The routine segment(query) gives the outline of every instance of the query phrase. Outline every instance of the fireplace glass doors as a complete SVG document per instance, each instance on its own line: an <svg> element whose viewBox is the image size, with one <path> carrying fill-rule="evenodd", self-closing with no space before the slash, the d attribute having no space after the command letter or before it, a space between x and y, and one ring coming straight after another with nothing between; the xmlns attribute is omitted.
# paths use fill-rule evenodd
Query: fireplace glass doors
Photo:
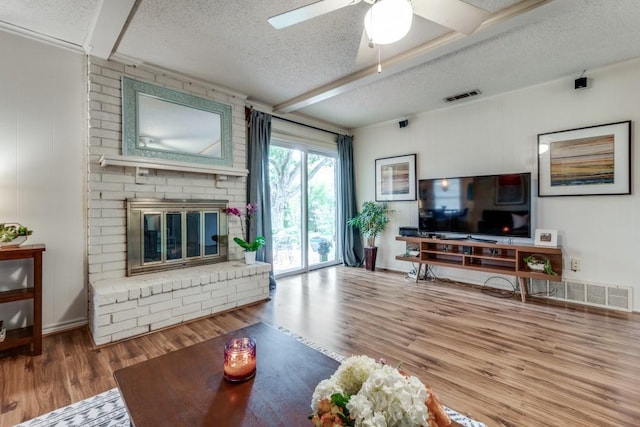
<svg viewBox="0 0 640 427"><path fill-rule="evenodd" d="M128 199L127 204L128 219L127 230L127 245L128 249L127 264L128 275L132 275L178 268L196 265L226 261L228 252L227 217L223 210L227 207L227 201L184 201L137 199Z"/></svg>

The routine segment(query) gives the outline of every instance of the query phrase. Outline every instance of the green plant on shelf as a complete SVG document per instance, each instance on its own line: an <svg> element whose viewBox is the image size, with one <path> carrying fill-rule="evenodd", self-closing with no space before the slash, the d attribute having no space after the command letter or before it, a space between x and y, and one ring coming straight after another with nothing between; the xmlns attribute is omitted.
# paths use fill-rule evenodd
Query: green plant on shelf
<svg viewBox="0 0 640 427"><path fill-rule="evenodd" d="M558 276L558 274L552 269L550 258L540 255L532 254L522 259L528 266L531 270L544 272L544 273L549 275Z"/></svg>
<svg viewBox="0 0 640 427"><path fill-rule="evenodd" d="M9 242L20 236L27 236L32 235L33 231L24 226L22 226L19 224L8 224L0 223L0 242L4 243Z"/></svg>

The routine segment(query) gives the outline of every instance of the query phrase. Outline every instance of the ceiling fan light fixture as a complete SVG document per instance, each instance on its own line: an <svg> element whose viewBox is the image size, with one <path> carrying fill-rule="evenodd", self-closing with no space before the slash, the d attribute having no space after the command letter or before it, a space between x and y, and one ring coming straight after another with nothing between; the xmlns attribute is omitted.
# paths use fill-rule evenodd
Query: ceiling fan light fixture
<svg viewBox="0 0 640 427"><path fill-rule="evenodd" d="M409 0L377 0L371 7L365 16L365 29L370 40L376 44L391 44L403 38L409 31L411 27L413 16L413 10Z"/></svg>

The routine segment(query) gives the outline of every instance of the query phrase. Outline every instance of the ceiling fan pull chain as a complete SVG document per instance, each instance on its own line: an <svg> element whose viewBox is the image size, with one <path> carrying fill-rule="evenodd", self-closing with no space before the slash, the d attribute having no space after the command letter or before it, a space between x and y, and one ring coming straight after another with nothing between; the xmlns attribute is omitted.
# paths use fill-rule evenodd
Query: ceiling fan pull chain
<svg viewBox="0 0 640 427"><path fill-rule="evenodd" d="M380 51L381 51L380 45L377 45L378 49L378 63L377 72L380 73L381 73L382 70L381 65L381 55Z"/></svg>

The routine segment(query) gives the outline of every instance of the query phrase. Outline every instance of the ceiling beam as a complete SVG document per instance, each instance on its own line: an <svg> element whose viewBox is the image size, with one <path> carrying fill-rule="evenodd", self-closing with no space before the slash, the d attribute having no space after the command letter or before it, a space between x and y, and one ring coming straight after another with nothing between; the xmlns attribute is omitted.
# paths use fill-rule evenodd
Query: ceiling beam
<svg viewBox="0 0 640 427"><path fill-rule="evenodd" d="M388 77L468 46L508 30L549 12L541 6L563 3L561 0L525 0L492 14L475 32L467 36L462 33L453 31L443 35L388 59L381 61L382 73L378 73L378 64L373 65L274 106L273 111L279 113L288 113L296 111L365 85ZM534 10L539 13L533 15Z"/></svg>
<svg viewBox="0 0 640 427"><path fill-rule="evenodd" d="M125 29L129 16L131 15L137 0L100 0L94 18L83 47L86 53L106 60L110 58L111 54L115 51L118 42Z"/></svg>

